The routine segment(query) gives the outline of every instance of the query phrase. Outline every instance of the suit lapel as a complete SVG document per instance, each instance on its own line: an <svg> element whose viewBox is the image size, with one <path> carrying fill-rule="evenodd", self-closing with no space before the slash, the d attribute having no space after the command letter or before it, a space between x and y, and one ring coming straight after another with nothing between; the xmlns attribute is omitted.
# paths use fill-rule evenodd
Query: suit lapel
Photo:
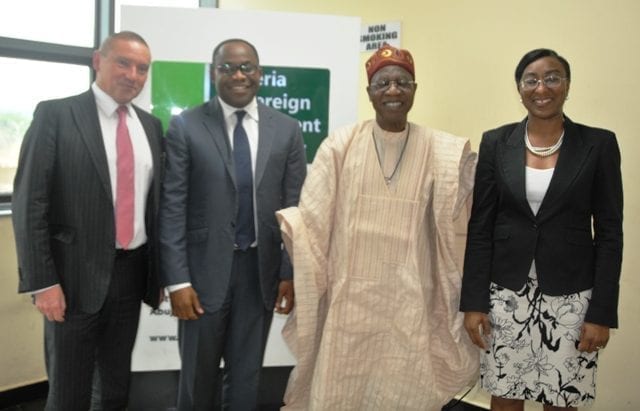
<svg viewBox="0 0 640 411"><path fill-rule="evenodd" d="M222 109L218 102L217 98L213 98L205 105L205 116L203 120L205 128L208 130L219 153L224 162L225 167L235 186L235 173L228 133Z"/></svg>
<svg viewBox="0 0 640 411"><path fill-rule="evenodd" d="M565 133L563 141L552 179L540 207L538 214L538 219L544 219L548 214L555 204L561 201L561 197L568 191L570 185L581 170L590 151L591 147L585 144L581 137L577 127L572 121L565 117L564 127Z"/></svg>
<svg viewBox="0 0 640 411"><path fill-rule="evenodd" d="M259 120L258 124L259 130L258 146L254 178L254 183L255 187L258 187L260 183L266 167L271 150L272 144L276 136L276 131L272 116L260 103L258 106Z"/></svg>
<svg viewBox="0 0 640 411"><path fill-rule="evenodd" d="M534 217L526 198L525 177L525 153L524 136L526 124L526 119L515 127L509 136L507 136L502 152L502 160L503 172L505 183L515 198L517 204L525 210L532 217Z"/></svg>
<svg viewBox="0 0 640 411"><path fill-rule="evenodd" d="M106 154L94 95L90 90L78 96L71 108L72 116L80 131L80 135L84 142L89 152L98 174L101 183L109 198L112 199L112 193Z"/></svg>

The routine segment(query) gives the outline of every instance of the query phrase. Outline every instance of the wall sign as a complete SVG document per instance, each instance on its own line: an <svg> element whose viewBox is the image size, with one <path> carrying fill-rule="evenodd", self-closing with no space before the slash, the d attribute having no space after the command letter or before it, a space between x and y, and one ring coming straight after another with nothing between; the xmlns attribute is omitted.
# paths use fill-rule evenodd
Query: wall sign
<svg viewBox="0 0 640 411"><path fill-rule="evenodd" d="M362 26L360 39L361 49L362 52L372 52L378 49L385 43L389 44L397 48L401 47L401 22L387 22L385 23L381 23Z"/></svg>

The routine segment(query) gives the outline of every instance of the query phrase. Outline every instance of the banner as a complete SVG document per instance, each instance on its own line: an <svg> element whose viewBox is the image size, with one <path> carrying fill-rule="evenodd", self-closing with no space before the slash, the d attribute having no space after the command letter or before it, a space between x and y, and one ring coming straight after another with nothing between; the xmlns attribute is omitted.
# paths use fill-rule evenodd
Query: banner
<svg viewBox="0 0 640 411"><path fill-rule="evenodd" d="M166 129L171 115L210 99L214 89L210 84L208 67L213 49L219 42L231 38L242 38L252 43L259 52L263 76L258 98L264 103L297 119L303 131L308 162L312 160L320 143L332 129L356 122L360 78L364 68L360 66L360 18L354 17L257 11L226 10L214 8L187 9L131 6L122 6L121 30L133 30L142 35L150 46L153 62L149 80L135 102L160 117ZM166 298L157 311L145 306L141 309L140 324L132 361L132 371L150 371L180 368L177 340L177 319L172 316L169 302ZM294 360L284 343L280 333L287 316L275 314L265 354L264 366L283 366L294 365Z"/></svg>
<svg viewBox="0 0 640 411"><path fill-rule="evenodd" d="M319 145L328 133L329 110L330 74L329 69L288 67L262 66L263 74L257 97L258 101L298 120L303 133L307 155L307 161L311 162ZM215 96L215 88L210 82L210 63L156 61L152 63L151 93L152 113L162 120L164 129L168 128L170 117L187 108L201 104Z"/></svg>

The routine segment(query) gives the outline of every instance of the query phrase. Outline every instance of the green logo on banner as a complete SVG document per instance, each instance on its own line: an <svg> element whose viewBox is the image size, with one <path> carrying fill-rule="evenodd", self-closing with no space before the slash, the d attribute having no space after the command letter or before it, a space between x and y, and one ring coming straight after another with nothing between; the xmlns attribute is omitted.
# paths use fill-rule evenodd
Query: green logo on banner
<svg viewBox="0 0 640 411"><path fill-rule="evenodd" d="M308 162L312 161L316 151L323 139L327 136L328 128L330 73L328 69L263 66L263 74L257 98L260 102L292 117L299 121L303 134ZM152 64L151 94L152 112L162 120L165 130L168 126L170 117L187 108L201 104L215 96L215 89L209 82L209 63L194 63L157 61Z"/></svg>

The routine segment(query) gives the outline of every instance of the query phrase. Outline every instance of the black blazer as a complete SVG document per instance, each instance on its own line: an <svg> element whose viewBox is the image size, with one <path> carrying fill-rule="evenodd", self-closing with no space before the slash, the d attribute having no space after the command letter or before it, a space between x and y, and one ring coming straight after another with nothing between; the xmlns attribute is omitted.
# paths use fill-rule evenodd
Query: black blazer
<svg viewBox="0 0 640 411"><path fill-rule="evenodd" d="M525 151L524 136L526 121L507 125L484 133L481 143L475 181L473 210L469 224L461 299L461 311L489 312L489 285L490 281L516 292L524 286L532 262L535 258L539 287L543 293L549 295L563 295L593 288L592 297L586 316L585 321L617 328L617 310L623 239L622 231L623 197L620 164L620 153L615 136L612 132L575 123L565 117L565 135L553 176L537 215L531 211L525 195Z"/></svg>
<svg viewBox="0 0 640 411"><path fill-rule="evenodd" d="M94 313L101 307L107 294L115 257L115 226L112 194L107 161L94 95L91 90L76 96L43 102L36 107L33 120L26 134L21 148L12 201L12 214L18 259L20 292L34 291L60 282L64 292L68 310ZM146 133L153 161L153 180L147 203L146 222L150 260L145 301L155 307L159 302L159 284L157 272L157 213L160 194L160 179L162 164L162 128L159 120L141 109L134 107Z"/></svg>

